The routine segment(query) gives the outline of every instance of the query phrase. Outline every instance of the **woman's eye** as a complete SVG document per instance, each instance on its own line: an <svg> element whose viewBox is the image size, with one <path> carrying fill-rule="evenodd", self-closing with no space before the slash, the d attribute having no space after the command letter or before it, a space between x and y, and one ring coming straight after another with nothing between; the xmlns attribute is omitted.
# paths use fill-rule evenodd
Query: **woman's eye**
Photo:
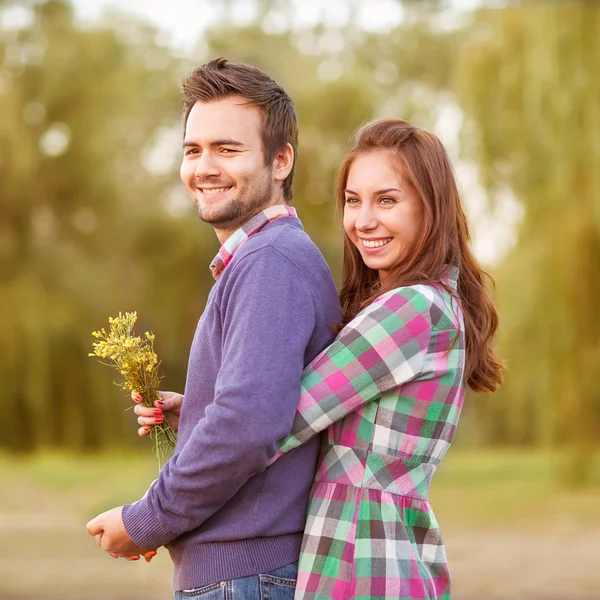
<svg viewBox="0 0 600 600"><path fill-rule="evenodd" d="M384 197L379 201L384 205L392 205L396 203L396 201L394 198L388 197Z"/></svg>
<svg viewBox="0 0 600 600"><path fill-rule="evenodd" d="M348 204L355 204L359 202L359 201L357 198L353 197L347 197L345 201L347 205Z"/></svg>

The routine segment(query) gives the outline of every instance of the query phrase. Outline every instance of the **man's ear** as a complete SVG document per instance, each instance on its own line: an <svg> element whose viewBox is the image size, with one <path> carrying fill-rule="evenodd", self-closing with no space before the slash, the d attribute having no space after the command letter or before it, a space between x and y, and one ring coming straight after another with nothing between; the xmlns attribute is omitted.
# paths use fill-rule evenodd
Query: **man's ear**
<svg viewBox="0 0 600 600"><path fill-rule="evenodd" d="M279 150L276 155L273 162L273 176L276 181L283 182L289 175L293 167L295 157L293 147L288 142L284 147Z"/></svg>

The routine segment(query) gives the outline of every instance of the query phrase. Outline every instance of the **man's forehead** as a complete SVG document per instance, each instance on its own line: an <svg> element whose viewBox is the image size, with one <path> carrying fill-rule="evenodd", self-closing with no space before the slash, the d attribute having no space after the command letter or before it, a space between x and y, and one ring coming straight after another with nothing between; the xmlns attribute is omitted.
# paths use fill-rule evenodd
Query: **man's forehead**
<svg viewBox="0 0 600 600"><path fill-rule="evenodd" d="M229 98L207 102L197 102L192 108L187 120L186 129L195 130L234 129L247 128L254 124L254 129L259 128L261 121L261 115L260 111L257 107L248 104L247 100L237 96Z"/></svg>

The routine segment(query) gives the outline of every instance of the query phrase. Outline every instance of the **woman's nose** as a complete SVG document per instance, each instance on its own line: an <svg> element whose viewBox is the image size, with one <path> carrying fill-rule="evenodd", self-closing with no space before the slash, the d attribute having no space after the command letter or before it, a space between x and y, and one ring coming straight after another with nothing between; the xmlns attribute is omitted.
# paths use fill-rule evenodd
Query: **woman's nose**
<svg viewBox="0 0 600 600"><path fill-rule="evenodd" d="M371 230L377 227L377 221L376 217L375 212L369 205L363 204L359 210L356 220L355 225L356 229L363 231Z"/></svg>

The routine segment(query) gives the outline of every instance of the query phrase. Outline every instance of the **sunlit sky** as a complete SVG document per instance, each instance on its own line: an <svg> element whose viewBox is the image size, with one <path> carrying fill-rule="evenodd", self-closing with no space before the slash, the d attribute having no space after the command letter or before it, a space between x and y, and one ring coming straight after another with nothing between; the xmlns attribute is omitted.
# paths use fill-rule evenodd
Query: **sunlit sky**
<svg viewBox="0 0 600 600"><path fill-rule="evenodd" d="M221 0L71 0L81 24L95 22L105 11L129 13L156 26L161 32L161 42L172 46L182 55L192 52L201 38L204 30L216 22L227 5L235 6L228 16L238 25L252 21L261 0L235 0L228 2ZM480 185L476 164L458 160L458 133L462 123L462 114L457 105L441 109L435 131L447 147L454 163L464 202L472 224L474 250L481 261L491 266L500 259L515 242L515 227L522 215L521 207L509 191L495 201L492 212L486 193ZM318 23L333 26L345 25L351 17L364 29L383 33L403 19L402 9L397 0L290 0L293 7L293 28L309 27ZM440 22L450 27L461 15L483 3L487 5L501 5L507 0L451 0L451 9L444 12ZM3 25L24 26L30 14L17 4L4 14ZM279 19L275 13L263 26L267 32L285 29L287 21Z"/></svg>

